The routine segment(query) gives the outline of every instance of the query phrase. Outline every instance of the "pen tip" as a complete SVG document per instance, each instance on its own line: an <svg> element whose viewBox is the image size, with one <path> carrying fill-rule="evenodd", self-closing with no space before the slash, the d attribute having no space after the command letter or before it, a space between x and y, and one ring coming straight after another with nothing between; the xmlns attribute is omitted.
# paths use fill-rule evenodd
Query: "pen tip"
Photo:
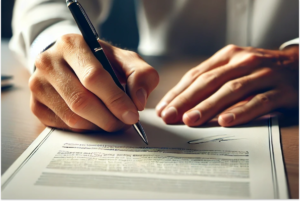
<svg viewBox="0 0 300 201"><path fill-rule="evenodd" d="M148 140L145 132L143 128L140 123L140 122L135 123L137 124L133 124L133 126L142 139L145 143L146 144L148 145Z"/></svg>

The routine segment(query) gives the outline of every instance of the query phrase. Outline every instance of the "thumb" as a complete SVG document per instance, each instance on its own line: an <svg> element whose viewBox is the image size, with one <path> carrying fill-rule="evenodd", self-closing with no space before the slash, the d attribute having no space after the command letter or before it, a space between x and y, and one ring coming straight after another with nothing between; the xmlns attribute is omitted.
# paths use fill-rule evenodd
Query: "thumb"
<svg viewBox="0 0 300 201"><path fill-rule="evenodd" d="M159 76L156 70L147 63L136 53L132 51L124 50L113 46L103 41L99 41L104 50L116 73L121 82L126 82L126 92L130 97L136 106L139 111L142 111L145 107L148 98L150 94L155 88L159 82Z"/></svg>
<svg viewBox="0 0 300 201"><path fill-rule="evenodd" d="M145 110L144 109L146 105L147 101L147 100L150 94L155 88L158 84L159 80L159 76L156 70L150 66L148 65L140 65L135 68L134 72L130 74L127 78L127 92L136 106L139 111Z"/></svg>

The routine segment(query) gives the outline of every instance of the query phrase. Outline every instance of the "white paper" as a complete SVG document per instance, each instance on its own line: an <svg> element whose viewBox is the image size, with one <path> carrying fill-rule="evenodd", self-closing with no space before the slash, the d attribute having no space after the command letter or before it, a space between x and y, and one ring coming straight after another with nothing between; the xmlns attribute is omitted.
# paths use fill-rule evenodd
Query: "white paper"
<svg viewBox="0 0 300 201"><path fill-rule="evenodd" d="M212 198L217 199L250 199L257 198L261 199L288 198L286 181L280 145L279 130L277 121L263 120L245 126L232 128L214 127L206 127L190 128L184 125L166 125L156 115L154 110L146 110L140 113L142 124L149 140L149 146L145 145L133 128L123 133L105 133L83 134L54 130L47 128L9 169L2 177L2 199L11 199L208 199Z"/></svg>

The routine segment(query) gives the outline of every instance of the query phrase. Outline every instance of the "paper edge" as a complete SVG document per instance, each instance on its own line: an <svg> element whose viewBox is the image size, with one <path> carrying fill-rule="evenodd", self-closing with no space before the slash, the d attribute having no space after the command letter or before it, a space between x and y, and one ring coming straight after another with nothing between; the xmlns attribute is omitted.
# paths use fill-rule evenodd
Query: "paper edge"
<svg viewBox="0 0 300 201"><path fill-rule="evenodd" d="M273 146L275 163L277 178L278 185L279 199L288 199L289 197L287 181L285 167L284 168L283 153L281 148L280 131L278 121L278 117L273 118L275 117L271 118L271 120L272 126L271 124L272 133L272 142Z"/></svg>
<svg viewBox="0 0 300 201"><path fill-rule="evenodd" d="M1 186L3 189L3 186L6 182L15 172L25 160L39 144L47 135L52 129L48 127L46 127L38 136L29 146L14 162L5 172L1 177Z"/></svg>
<svg viewBox="0 0 300 201"><path fill-rule="evenodd" d="M275 118L271 118L271 123L272 123L271 127L272 135L272 143L274 151L275 164L276 168L276 174L277 178L279 195L279 199L288 199L289 197L287 182L286 173L283 160L283 152L282 154L280 135L280 131L278 123L278 119L276 116ZM46 127L42 132L30 145L17 159L6 171L1 177L1 185L3 189L3 184L7 183L6 182L15 172L25 160L34 150L42 141L53 129Z"/></svg>

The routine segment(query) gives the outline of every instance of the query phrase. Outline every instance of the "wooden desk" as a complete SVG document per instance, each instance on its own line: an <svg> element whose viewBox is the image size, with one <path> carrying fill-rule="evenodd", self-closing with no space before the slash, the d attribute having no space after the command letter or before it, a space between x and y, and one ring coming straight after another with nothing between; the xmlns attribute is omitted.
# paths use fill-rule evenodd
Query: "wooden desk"
<svg viewBox="0 0 300 201"><path fill-rule="evenodd" d="M27 85L28 80L30 75L26 69L12 56L7 47L7 41L2 41L1 64L2 70L2 74L14 75L14 86L11 90L3 91L1 94L2 105L1 122L2 125L1 130L2 134L1 149L2 153L1 170L2 175L8 168L22 153L34 140L41 132L45 128L31 112L29 106L30 92ZM290 194L291 198L299 198L299 133L298 116L290 116L280 118L281 135L283 152L289 187ZM150 64L157 68L160 75L160 83L157 88L151 95L147 103L147 108L154 108L157 103L170 88L175 85L186 71L201 62L204 58L200 58L196 59L189 59L169 60L165 62L150 60ZM172 76L169 76L171 71ZM165 68L160 68L162 66Z"/></svg>

